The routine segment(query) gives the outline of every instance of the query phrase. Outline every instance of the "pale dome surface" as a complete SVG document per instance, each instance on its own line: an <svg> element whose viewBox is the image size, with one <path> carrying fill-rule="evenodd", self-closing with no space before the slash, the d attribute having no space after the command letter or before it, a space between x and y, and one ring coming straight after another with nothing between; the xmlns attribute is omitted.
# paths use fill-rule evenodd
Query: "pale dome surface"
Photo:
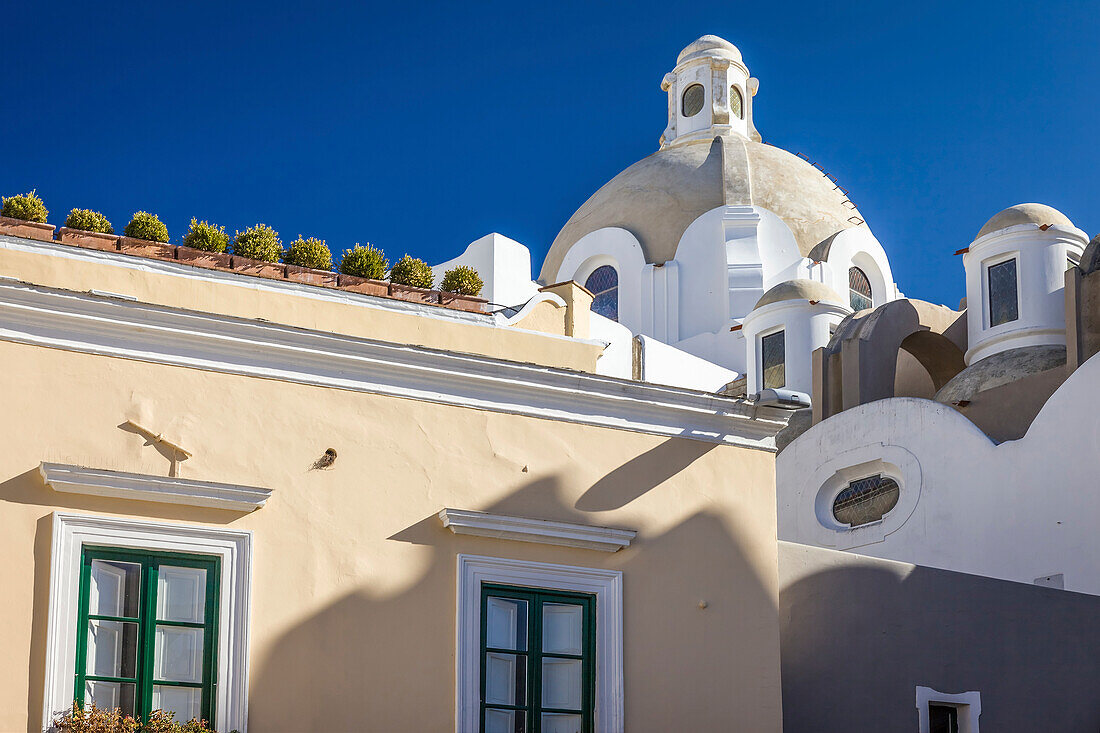
<svg viewBox="0 0 1100 733"><path fill-rule="evenodd" d="M796 279L777 284L767 291L755 304L754 310L774 303L791 300L823 301L839 305L847 305L844 299L834 290L823 283L807 279Z"/></svg>
<svg viewBox="0 0 1100 733"><path fill-rule="evenodd" d="M632 233L639 240L646 262L660 265L674 258L680 239L690 224L706 212L723 205L757 205L778 215L791 230L803 257L819 243L843 229L854 227L848 217L859 217L858 210L845 206L846 196L822 172L804 160L784 150L747 139L736 133L665 148L630 166L593 194L573 215L552 242L540 275L547 282L556 277L566 253L583 236L606 227L620 227Z"/></svg>
<svg viewBox="0 0 1100 733"><path fill-rule="evenodd" d="M720 37L708 34L701 37L684 48L677 57L677 65L702 56L718 56L732 59L739 62L743 61L740 51L731 43Z"/></svg>
<svg viewBox="0 0 1100 733"><path fill-rule="evenodd" d="M1035 203L1025 203L1009 207L1000 212L987 221L974 239L978 239L990 233L1010 227L1024 224L1051 225L1070 227L1074 226L1068 217L1056 209L1047 205Z"/></svg>

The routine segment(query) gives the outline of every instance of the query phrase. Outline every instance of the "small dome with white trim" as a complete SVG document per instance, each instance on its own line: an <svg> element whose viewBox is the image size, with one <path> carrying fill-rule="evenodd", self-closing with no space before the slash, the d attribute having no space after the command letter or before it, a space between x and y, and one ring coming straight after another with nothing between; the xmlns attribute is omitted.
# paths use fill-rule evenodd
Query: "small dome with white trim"
<svg viewBox="0 0 1100 733"><path fill-rule="evenodd" d="M848 305L845 299L824 283L807 279L795 279L778 284L767 291L755 304L754 310L773 303L790 300L804 300L818 302L823 301L844 306Z"/></svg>
<svg viewBox="0 0 1100 733"><path fill-rule="evenodd" d="M1012 206L1003 210L988 220L978 233L975 239L979 239L988 234L1010 227L1025 224L1048 225L1054 225L1073 228L1073 224L1068 217L1056 209L1047 205L1035 203L1025 203Z"/></svg>

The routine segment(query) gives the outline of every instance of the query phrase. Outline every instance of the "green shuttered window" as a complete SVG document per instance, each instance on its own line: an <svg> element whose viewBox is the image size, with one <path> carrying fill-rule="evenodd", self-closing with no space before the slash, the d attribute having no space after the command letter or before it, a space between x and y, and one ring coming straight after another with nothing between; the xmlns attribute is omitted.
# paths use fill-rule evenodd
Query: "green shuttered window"
<svg viewBox="0 0 1100 733"><path fill-rule="evenodd" d="M591 595L484 584L481 590L481 729L482 733L592 733L595 689L595 597Z"/></svg>
<svg viewBox="0 0 1100 733"><path fill-rule="evenodd" d="M75 689L75 699L83 705L122 710L123 714L145 717L155 709L173 711L177 720L185 722L193 718L213 720L216 659L219 557L174 553L153 553L107 548L85 547L82 556Z"/></svg>

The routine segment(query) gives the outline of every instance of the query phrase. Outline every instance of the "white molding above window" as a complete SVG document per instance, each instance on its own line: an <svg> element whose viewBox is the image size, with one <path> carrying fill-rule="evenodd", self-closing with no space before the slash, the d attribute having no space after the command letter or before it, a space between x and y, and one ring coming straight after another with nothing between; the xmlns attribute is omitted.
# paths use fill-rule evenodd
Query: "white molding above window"
<svg viewBox="0 0 1100 733"><path fill-rule="evenodd" d="M787 411L715 394L490 357L354 337L267 322L140 303L0 279L0 340L112 357L345 390L427 401L463 407L774 451L776 433L787 425Z"/></svg>
<svg viewBox="0 0 1100 733"><path fill-rule="evenodd" d="M122 472L43 462L40 466L40 472L45 482L56 491L137 500L187 505L250 512L263 506L273 491L263 488L201 481L189 479Z"/></svg>
<svg viewBox="0 0 1100 733"><path fill-rule="evenodd" d="M112 517L54 512L53 518L47 635L47 648L42 729L51 729L55 715L72 707L74 687L82 548L87 545L214 555L221 558L221 602L218 612L217 686L214 727L218 730L247 732L248 655L250 620L252 532L191 525L172 525Z"/></svg>
<svg viewBox="0 0 1100 733"><path fill-rule="evenodd" d="M624 733L623 620L622 573L618 571L459 554L457 558L456 687L456 733L475 733L479 730L480 698L480 679L481 587L483 583L492 583L595 594L596 598L596 662L595 733Z"/></svg>
<svg viewBox="0 0 1100 733"><path fill-rule="evenodd" d="M981 712L980 692L974 691L955 694L942 693L928 687L917 686L916 691L916 706L918 710L919 722L919 733L930 733L929 703L949 705L956 708L958 712L959 733L979 733L979 719Z"/></svg>
<svg viewBox="0 0 1100 733"><path fill-rule="evenodd" d="M450 529L453 533L556 545L613 552L628 546L637 534L634 530L620 529L598 526L512 516L449 508L444 508L438 515L444 526Z"/></svg>

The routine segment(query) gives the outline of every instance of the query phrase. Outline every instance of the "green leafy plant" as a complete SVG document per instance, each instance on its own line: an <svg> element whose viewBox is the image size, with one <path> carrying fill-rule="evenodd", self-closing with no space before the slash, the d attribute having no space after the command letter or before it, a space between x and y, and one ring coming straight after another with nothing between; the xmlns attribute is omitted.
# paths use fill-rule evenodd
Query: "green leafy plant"
<svg viewBox="0 0 1100 733"><path fill-rule="evenodd" d="M273 229L261 223L247 229L243 232L237 232L234 239L232 253L237 256L257 260L272 262L278 262L283 254L282 244L277 232Z"/></svg>
<svg viewBox="0 0 1100 733"><path fill-rule="evenodd" d="M46 223L48 212L42 199L33 191L11 197L2 197L2 207L0 207L0 216L40 223Z"/></svg>
<svg viewBox="0 0 1100 733"><path fill-rule="evenodd" d="M344 251L339 266L339 272L348 275L376 280L380 280L384 278L389 267L389 262L382 251L368 243L365 247L357 244L351 249Z"/></svg>
<svg viewBox="0 0 1100 733"><path fill-rule="evenodd" d="M210 224L204 220L200 222L193 217L190 222L189 230L183 237L182 242L185 246L208 252L223 253L227 251L229 239L223 227Z"/></svg>
<svg viewBox="0 0 1100 733"><path fill-rule="evenodd" d="M106 234L115 234L111 223L101 212L73 208L65 221L65 227L84 231Z"/></svg>
<svg viewBox="0 0 1100 733"><path fill-rule="evenodd" d="M427 289L431 288L434 282L434 274L430 266L423 261L406 254L393 265L390 274L391 282L401 285Z"/></svg>
<svg viewBox="0 0 1100 733"><path fill-rule="evenodd" d="M478 296L484 286L482 279L476 270L468 266L460 265L445 272L440 286L442 290L453 293L471 296Z"/></svg>
<svg viewBox="0 0 1100 733"><path fill-rule="evenodd" d="M143 211L137 211L133 216L131 220L124 229L124 236L162 243L167 243L169 239L168 230L156 215Z"/></svg>
<svg viewBox="0 0 1100 733"><path fill-rule="evenodd" d="M156 709L150 713L148 720L144 722L129 715L125 715L118 709L101 709L92 704L83 708L74 701L72 709L57 717L53 724L64 733L216 733L213 729L208 727L206 721L194 719L184 723L174 721L171 712Z"/></svg>
<svg viewBox="0 0 1100 733"><path fill-rule="evenodd" d="M332 266L332 256L324 241L313 237L305 238L299 235L297 239L290 243L284 258L285 264L316 269L330 270Z"/></svg>

